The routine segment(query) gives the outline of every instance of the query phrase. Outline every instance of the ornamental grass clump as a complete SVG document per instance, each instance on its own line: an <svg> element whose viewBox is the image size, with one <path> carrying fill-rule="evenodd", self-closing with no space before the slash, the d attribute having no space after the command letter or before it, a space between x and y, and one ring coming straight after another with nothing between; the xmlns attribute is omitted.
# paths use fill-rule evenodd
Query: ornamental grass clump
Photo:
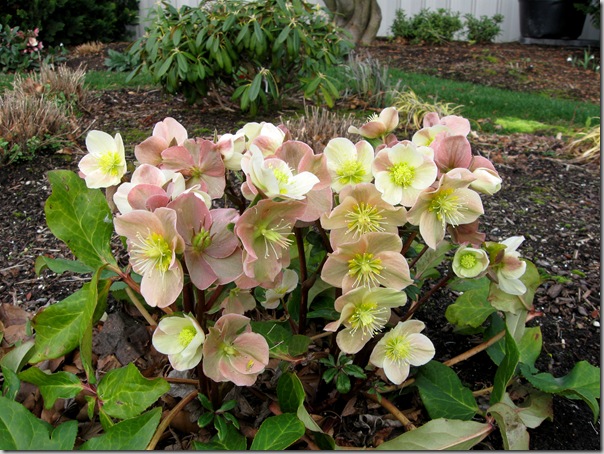
<svg viewBox="0 0 604 454"><path fill-rule="evenodd" d="M36 337L1 365L13 393L20 380L39 385L46 406L84 394L89 405L87 418L99 422L104 433L81 446L120 449L154 449L169 425L188 402L198 397L206 411L197 422L206 429L203 441L192 441L195 449L278 450L290 447L336 449L337 429L323 414L346 408L351 398L375 400L405 428L390 434L379 449L469 449L498 429L504 449L529 449L529 430L552 416L552 395L583 400L599 418L600 369L581 360L562 378L537 369L542 346L540 326L526 326L531 319L542 316L533 303L541 278L536 266L523 256L523 235L489 239L478 224L485 213L482 199L501 190L501 178L491 161L471 152L468 119L427 113L421 129L410 138L397 138L398 111L392 106L347 131L354 139L333 137L322 153L293 138L285 126L254 122L210 140L189 137L185 127L170 117L156 124L150 137L134 148L138 162L132 174L124 173L120 136L90 130L80 174L64 170L49 171L52 193L45 206L49 229L72 250L74 261L42 256L37 267L92 275L78 292L36 314L32 322ZM110 293L135 306L153 333L149 353L160 362L142 373L132 364L103 373L92 354L93 329L100 323ZM0 396L0 410L15 415L7 430L42 424L21 405ZM37 367L78 350L82 368L78 376L71 370L46 375ZM191 390L160 422L161 404L172 382ZM61 448L73 449L79 427L59 425ZM451 365L475 360L476 382L461 379ZM460 338L471 335L473 347L465 352L458 342L439 342L443 332ZM115 233L122 238L123 251L114 249ZM446 322L436 322L430 311L445 315ZM247 397L267 412L254 412ZM444 297L435 297L445 286L453 291ZM124 430L137 437L120 437Z"/></svg>

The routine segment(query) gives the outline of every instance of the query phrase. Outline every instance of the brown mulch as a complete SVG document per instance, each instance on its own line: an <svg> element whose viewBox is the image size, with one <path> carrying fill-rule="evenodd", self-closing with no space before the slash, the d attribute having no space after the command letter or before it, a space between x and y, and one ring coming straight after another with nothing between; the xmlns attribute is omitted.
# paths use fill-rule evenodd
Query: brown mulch
<svg viewBox="0 0 604 454"><path fill-rule="evenodd" d="M543 352L538 364L540 370L562 377L579 359L600 365L600 228L601 210L599 162L580 165L569 163L564 151L565 140L556 137L516 134L504 136L481 133L471 138L473 148L493 161L503 179L503 188L496 196L484 198L485 214L482 224L488 240L498 241L514 235L526 236L519 252L538 266L545 279L535 298L535 307L544 314L533 320L531 326L540 326L543 333ZM5 323L3 348L8 348L11 340L23 335L25 324L20 309L30 316L41 308L65 298L82 285L81 277L67 274L61 276L45 271L38 278L34 272L35 258L42 254L70 258L69 250L46 228L43 205L51 191L45 173L54 168L76 168L82 152L77 149L0 169L0 205L4 214L0 219L0 323ZM473 46L460 42L442 46L415 46L380 41L365 51L394 67L510 89L532 91L594 102L600 102L600 74L573 67L566 59L571 55L583 56L583 50L512 44ZM181 97L169 97L157 90L145 91L133 89L93 93L94 101L82 119L83 125L111 133L141 130L150 135L154 123L172 115L189 130L232 132L251 119L207 101L199 106L188 106ZM532 450L600 450L600 421L593 423L591 411L583 402L556 397L554 401L554 419L530 431ZM142 334L130 337L132 350L110 353L112 336L95 341L100 368L119 367L130 361L144 361L149 368L157 358L144 356L146 337ZM437 341L437 360L445 360L471 347L473 339L445 329L432 338ZM338 439L352 439L362 432L365 442L373 442L378 434L365 429L366 420L354 411L339 420ZM447 292L441 292L416 315L434 330L444 325L444 309L453 297ZM476 377L491 379L495 372L486 353L460 365L456 369L466 383L476 383ZM121 340L125 330L136 327L136 314L127 315L118 302L113 304L108 325ZM70 59L69 65L87 64L89 69L102 69L103 54ZM293 110L267 113L253 120L279 122L279 118L293 116ZM478 446L483 449L501 449L501 440L495 433ZM166 448L178 446L171 436L160 447ZM75 358L67 358L64 365L71 365Z"/></svg>

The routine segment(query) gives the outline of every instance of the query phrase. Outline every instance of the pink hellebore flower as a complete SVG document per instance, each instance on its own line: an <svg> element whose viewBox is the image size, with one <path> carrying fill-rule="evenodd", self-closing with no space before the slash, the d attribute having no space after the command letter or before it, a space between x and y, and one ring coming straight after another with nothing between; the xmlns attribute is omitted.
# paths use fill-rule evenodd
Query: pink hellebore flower
<svg viewBox="0 0 604 454"><path fill-rule="evenodd" d="M439 174L445 173L455 168L468 168L472 161L472 155L471 146L467 138L459 135L453 136L439 135L430 145L434 150L434 160L439 170Z"/></svg>
<svg viewBox="0 0 604 454"><path fill-rule="evenodd" d="M426 327L423 322L416 320L408 320L404 322L400 322L377 343L370 357L370 363L377 367L383 368L386 377L394 384L399 385L408 377L410 370L410 366L420 366L426 364L434 357L435 351L433 343L424 335L419 333Z"/></svg>
<svg viewBox="0 0 604 454"><path fill-rule="evenodd" d="M227 169L232 170L241 170L241 160L245 151L245 136L242 134L231 135L233 134L223 134L218 140L215 145L215 149L221 153L226 170Z"/></svg>
<svg viewBox="0 0 604 454"><path fill-rule="evenodd" d="M331 187L335 193L339 193L342 189L348 185L354 185L362 183L368 183L373 180L373 176L371 172L371 167L374 157L374 150L370 143L364 140L359 141L355 144L351 141L345 138L335 138L330 140L323 150L323 153L327 160L327 168L332 179Z"/></svg>
<svg viewBox="0 0 604 454"><path fill-rule="evenodd" d="M236 132L236 136L242 134L246 137L246 149L250 149L250 145L255 145L261 150L264 156L268 156L274 154L284 141L286 134L283 129L270 123L262 122L260 123L252 122L247 124Z"/></svg>
<svg viewBox="0 0 604 454"><path fill-rule="evenodd" d="M404 207L395 207L382 199L381 194L372 183L361 183L354 186L350 185L343 188L339 195L340 204L328 214L324 214L321 218L321 224L323 228L330 231L330 242L334 251L340 244L357 241L363 235L370 232L385 232L398 234L398 227L406 224L406 211Z"/></svg>
<svg viewBox="0 0 604 454"><path fill-rule="evenodd" d="M337 345L344 353L351 354L358 353L376 333L382 330L390 318L392 308L402 306L407 302L406 293L391 288L376 288L360 287L344 294L337 299L334 304L337 311L341 313L339 320L327 324L324 329L328 331L335 331L344 323L345 329L339 332L336 338Z"/></svg>
<svg viewBox="0 0 604 454"><path fill-rule="evenodd" d="M382 194L382 198L387 202L393 205L401 204L408 207L413 206L420 193L435 182L437 174L437 169L433 160L428 157L422 149L427 147L416 147L411 141L403 141L390 148L384 148L379 151L373 163L372 171L375 177L375 186Z"/></svg>
<svg viewBox="0 0 604 454"><path fill-rule="evenodd" d="M359 134L368 139L384 138L389 133L395 130L398 126L399 120L398 110L394 107L389 107L382 110L379 116L375 115L371 116L365 124L359 128L352 126L349 127L348 132L350 133Z"/></svg>
<svg viewBox="0 0 604 454"><path fill-rule="evenodd" d="M493 195L501 189L502 180L491 161L481 156L474 156L472 162L469 167L469 170L472 171L476 179L470 184L470 188L482 193Z"/></svg>
<svg viewBox="0 0 604 454"><path fill-rule="evenodd" d="M236 287L230 290L220 305L223 310L223 315L233 313L241 315L248 311L253 310L256 306L256 301L250 289L243 289Z"/></svg>
<svg viewBox="0 0 604 454"><path fill-rule="evenodd" d="M293 241L290 237L292 233L295 222L304 211L305 203L296 201L290 202L275 202L266 198L245 211L237 221L235 227L235 233L241 241L244 249L243 264L245 274L260 283L272 283L280 271L288 266L290 262L289 248Z"/></svg>
<svg viewBox="0 0 604 454"><path fill-rule="evenodd" d="M408 221L414 225L419 225L420 233L429 248L436 249L437 244L444 238L447 224L454 227L463 224L473 223L484 211L480 196L474 191L468 188L469 184L476 179L468 169L455 169L443 175L436 189L428 189L421 193L416 203L407 214Z"/></svg>
<svg viewBox="0 0 604 454"><path fill-rule="evenodd" d="M184 258L192 282L199 289L204 290L214 283L223 284L232 282L243 272L242 265L242 252L237 238L233 232L228 229L228 224L234 224L239 217L239 213L235 209L223 208L209 210L203 201L193 194L189 193L179 197L167 206L177 213L177 229L185 242Z"/></svg>
<svg viewBox="0 0 604 454"><path fill-rule="evenodd" d="M127 169L125 158L125 151L121 136L118 132L114 138L102 131L93 130L88 133L86 139L86 145L88 152L79 162L79 168L88 188L105 188L119 184Z"/></svg>
<svg viewBox="0 0 604 454"><path fill-rule="evenodd" d="M141 294L150 306L166 307L174 303L182 291L184 275L182 266L176 256L184 251L184 241L177 231L176 226L177 216L174 210L162 207L152 212L141 210L136 210L115 217L114 221L116 233L126 237L131 263L135 272L142 275L141 288Z"/></svg>
<svg viewBox="0 0 604 454"><path fill-rule="evenodd" d="M384 232L371 232L363 235L355 242L341 244L328 258L324 265L321 275L323 281L342 289L344 294L357 287L376 287L381 286L401 290L414 282L410 277L408 264L400 252L402 248L402 242L398 235Z"/></svg>
<svg viewBox="0 0 604 454"><path fill-rule="evenodd" d="M423 128L416 132L412 138L412 140L415 144L425 146L430 146L434 139L439 135L452 136L459 135L465 137L470 133L471 127L468 120L459 116L451 115L440 118L437 113L432 112L425 115L423 119Z"/></svg>
<svg viewBox="0 0 604 454"><path fill-rule="evenodd" d="M205 375L216 382L223 382L230 381L239 386L250 386L254 384L259 374L264 370L269 360L269 348L266 340L262 335L252 332L249 318L238 314L226 314L221 317L213 327L209 328L203 347L204 362L203 369Z"/></svg>
<svg viewBox="0 0 604 454"><path fill-rule="evenodd" d="M156 350L161 353L168 355L169 362L175 370L182 371L191 369L197 366L202 358L202 345L205 339L205 336L196 319L185 313L184 316L173 316L165 317L161 319L153 334L152 343Z"/></svg>
<svg viewBox="0 0 604 454"><path fill-rule="evenodd" d="M215 144L209 140L201 139L194 140L186 140L182 146L175 146L164 150L161 154L163 160L161 168L171 170L182 173L186 180L187 189L199 184L201 190L209 194L212 199L219 198L223 196L226 184L225 175L225 168L220 152L215 149Z"/></svg>
<svg viewBox="0 0 604 454"><path fill-rule="evenodd" d="M142 164L150 164L156 166L160 165L162 161L161 154L164 150L172 146L181 145L187 140L188 134L185 128L177 121L173 118L167 116L163 121L156 123L151 137L147 138L140 144L136 146L134 151L136 159Z"/></svg>

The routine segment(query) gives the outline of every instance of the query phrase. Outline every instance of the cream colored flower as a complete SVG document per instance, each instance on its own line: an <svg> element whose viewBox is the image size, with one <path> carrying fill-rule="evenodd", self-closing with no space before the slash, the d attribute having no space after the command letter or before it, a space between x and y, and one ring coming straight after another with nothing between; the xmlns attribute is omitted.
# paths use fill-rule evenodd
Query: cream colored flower
<svg viewBox="0 0 604 454"><path fill-rule="evenodd" d="M84 177L87 187L92 188L105 188L119 184L123 175L126 173L126 166L124 146L121 136L118 132L114 138L102 131L93 130L88 133L86 140L86 146L89 153L80 160L79 164L79 168Z"/></svg>
<svg viewBox="0 0 604 454"><path fill-rule="evenodd" d="M159 323L153 334L152 341L153 345L158 352L166 354L173 368L180 371L192 369L198 365L202 359L203 345L205 338L203 331L196 320L188 314L184 314L184 316L174 316L164 317Z"/></svg>

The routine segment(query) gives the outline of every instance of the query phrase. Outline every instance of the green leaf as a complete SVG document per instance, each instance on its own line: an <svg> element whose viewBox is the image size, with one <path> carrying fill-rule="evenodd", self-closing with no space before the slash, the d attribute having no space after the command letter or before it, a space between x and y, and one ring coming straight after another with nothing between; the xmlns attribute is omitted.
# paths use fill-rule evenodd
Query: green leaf
<svg viewBox="0 0 604 454"><path fill-rule="evenodd" d="M0 366L4 379L2 390L2 395L8 398L8 399L15 400L20 388L21 383L19 379L17 374L12 370L4 366Z"/></svg>
<svg viewBox="0 0 604 454"><path fill-rule="evenodd" d="M461 420L470 420L478 412L478 406L471 392L468 388L464 387L456 373L449 367L436 361L430 361L430 362L418 368L418 372L416 378L416 383L423 403L432 419L445 418Z"/></svg>
<svg viewBox="0 0 604 454"><path fill-rule="evenodd" d="M73 450L77 433L77 421L69 421L62 424L53 430L51 425L37 418L21 404L4 397L0 397L0 450L37 450L41 449L48 450Z"/></svg>
<svg viewBox="0 0 604 454"><path fill-rule="evenodd" d="M52 187L52 193L45 203L45 212L48 226L55 236L66 243L78 260L95 269L106 263L117 263L112 255L110 242L113 230L112 214L102 190L87 188L83 179L73 172L64 170L54 170L47 173Z"/></svg>
<svg viewBox="0 0 604 454"><path fill-rule="evenodd" d="M43 360L57 358L70 352L77 347L91 321L97 302L97 288L92 282L84 284L82 288L63 300L46 308L35 316L32 323L36 331L35 350L29 363L36 363Z"/></svg>
<svg viewBox="0 0 604 454"><path fill-rule="evenodd" d="M27 362L34 352L33 348L35 344L34 340L29 340L16 347L15 347L0 359L0 366L8 369L17 374Z"/></svg>
<svg viewBox="0 0 604 454"><path fill-rule="evenodd" d="M257 73L259 74L256 74L252 82L248 93L248 97L251 102L255 101L259 94L263 77L261 73Z"/></svg>
<svg viewBox="0 0 604 454"><path fill-rule="evenodd" d="M339 393L343 394L347 394L351 389L351 385L350 378L344 373L340 372L336 377L336 388Z"/></svg>
<svg viewBox="0 0 604 454"><path fill-rule="evenodd" d="M524 425L529 428L537 428L546 418L553 422L553 400L552 395L535 389L530 386L517 385L514 391L517 394L524 391L523 400L521 405L516 405L507 392L501 402L506 404L515 409Z"/></svg>
<svg viewBox="0 0 604 454"><path fill-rule="evenodd" d="M493 390L491 394L490 403L494 404L500 401L503 397L507 387L507 384L514 375L519 361L519 352L516 342L510 333L506 330L505 340L506 354L498 368L494 378Z"/></svg>
<svg viewBox="0 0 604 454"><path fill-rule="evenodd" d="M312 341L308 336L300 335L295 335L291 337L288 343L288 352L290 356L294 357L302 355L308 351L308 347Z"/></svg>
<svg viewBox="0 0 604 454"><path fill-rule="evenodd" d="M78 261L63 259L61 258L55 259L45 256L37 256L35 263L35 273L39 276L42 270L46 268L50 269L53 273L61 274L67 271L82 274L86 274L94 272L94 269L83 263Z"/></svg>
<svg viewBox="0 0 604 454"><path fill-rule="evenodd" d="M445 314L448 321L453 324L461 327L465 326L478 327L493 313L496 311L487 300L488 294L488 288L484 289L482 288L467 291L461 295L456 299L455 303L447 307Z"/></svg>
<svg viewBox="0 0 604 454"><path fill-rule="evenodd" d="M403 450L415 451L424 450L468 450L484 439L493 429L493 425L470 421L464 421L445 419L441 419L432 420L420 427L381 444L375 449L392 451Z"/></svg>
<svg viewBox="0 0 604 454"><path fill-rule="evenodd" d="M171 54L163 63L155 75L155 78L159 79L160 78L167 72L171 65L174 58L174 54Z"/></svg>
<svg viewBox="0 0 604 454"><path fill-rule="evenodd" d="M193 441L193 445L196 450L210 450L208 451L221 450L244 451L247 449L247 443L246 439L233 425L229 424L226 429L226 435L222 440L216 435L212 438L210 442L204 443L196 441Z"/></svg>
<svg viewBox="0 0 604 454"><path fill-rule="evenodd" d="M518 344L519 355L520 355L519 361L529 366L533 367L541 352L542 346L542 337L541 328L538 326L526 328L521 340Z"/></svg>
<svg viewBox="0 0 604 454"><path fill-rule="evenodd" d="M66 399L76 397L83 388L82 384L77 376L68 372L59 372L52 374L47 374L36 367L32 367L20 373L19 378L23 381L37 385L44 400L44 406L47 410L52 407L57 399L62 398Z"/></svg>
<svg viewBox="0 0 604 454"><path fill-rule="evenodd" d="M106 433L98 437L93 438L89 440L80 447L80 450L110 451L113 450L145 450L151 439L160 421L161 415L161 408L155 408L135 418L125 420L118 423L107 429Z"/></svg>
<svg viewBox="0 0 604 454"><path fill-rule="evenodd" d="M271 358L290 359L288 347L289 340L292 336L292 332L276 322L258 322L252 321L251 324L253 331L262 335L266 339L269 346L269 354Z"/></svg>
<svg viewBox="0 0 604 454"><path fill-rule="evenodd" d="M289 413L285 413L280 415L269 417L262 423L251 445L250 450L284 450L303 436L305 432L305 425L300 421L296 415Z"/></svg>
<svg viewBox="0 0 604 454"><path fill-rule="evenodd" d="M123 419L128 419L138 415L157 400L160 396L169 391L170 387L167 381L161 378L149 379L145 378L134 364L130 363L129 365L118 369L113 369L106 374L101 381L98 387L97 393L99 398L102 403L102 407L106 413L113 417Z"/></svg>
<svg viewBox="0 0 604 454"><path fill-rule="evenodd" d="M502 437L505 450L529 450L529 435L526 427L513 407L502 402L499 402L489 408L488 413L494 417L499 427Z"/></svg>
<svg viewBox="0 0 604 454"><path fill-rule="evenodd" d="M456 247L447 241L442 241L437 245L436 250L428 249L417 262L414 269L416 270L414 278L417 281L422 279L423 275L429 272L429 270L434 269L440 265L444 259L447 252Z"/></svg>
<svg viewBox="0 0 604 454"><path fill-rule="evenodd" d="M283 413L296 413L299 407L303 404L305 397L305 393L301 382L295 374L288 372L287 373L283 373L279 379L277 386L277 395L280 408Z"/></svg>
<svg viewBox="0 0 604 454"><path fill-rule="evenodd" d="M541 373L533 375L529 367L523 364L520 365L520 370L523 376L535 387L545 392L557 394L573 399L582 399L588 404L594 415L594 423L599 415L599 407L598 400L600 397L600 368L592 365L586 361L579 361L567 375L557 378L548 373Z"/></svg>
<svg viewBox="0 0 604 454"><path fill-rule="evenodd" d="M214 413L208 412L206 412L201 415L198 419L198 425L203 428L204 427L208 425L214 418Z"/></svg>

